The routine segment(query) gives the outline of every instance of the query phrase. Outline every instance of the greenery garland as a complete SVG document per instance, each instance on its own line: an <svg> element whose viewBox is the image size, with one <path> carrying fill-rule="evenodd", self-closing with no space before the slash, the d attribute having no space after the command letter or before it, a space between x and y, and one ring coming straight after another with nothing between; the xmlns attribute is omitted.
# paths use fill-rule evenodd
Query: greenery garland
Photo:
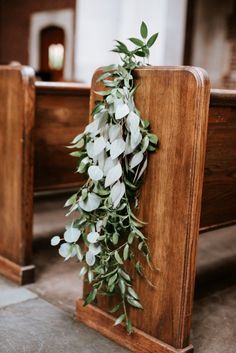
<svg viewBox="0 0 236 353"><path fill-rule="evenodd" d="M140 28L141 38L128 38L136 47L130 51L123 42L118 41L113 51L118 53L123 65L113 65L105 68L103 73L98 80L104 84L107 90L95 92L103 98L97 102L92 113L93 121L74 139L69 147L78 149L70 154L78 158L78 165L77 172L88 175L88 179L81 189L67 200L65 206L70 208L68 214L75 213L74 221L66 228L63 239L58 236L51 238L51 245L57 245L63 240L58 252L66 260L75 256L85 264L80 271L80 275L86 275L92 289L85 300L85 305L93 302L98 294L107 295L120 294L120 302L111 311L112 313L119 312L115 325L119 324L124 321L128 334L133 331L131 322L127 312L127 304L139 309L143 309L139 297L132 285L132 279L124 265L127 261L134 266L138 274L145 277L141 263L135 259L133 248L137 247L150 265L150 253L146 239L141 230L144 223L135 216L133 210L138 207L138 193L140 188L142 177L147 166L148 152L155 151L159 140L156 135L150 132L149 122L141 119L140 114L134 103L135 86L132 70L143 65L148 61L150 48L157 39L158 32L147 39L148 30L146 25L143 21ZM82 239L85 246L81 247L77 242ZM144 59L140 62L139 57Z"/></svg>

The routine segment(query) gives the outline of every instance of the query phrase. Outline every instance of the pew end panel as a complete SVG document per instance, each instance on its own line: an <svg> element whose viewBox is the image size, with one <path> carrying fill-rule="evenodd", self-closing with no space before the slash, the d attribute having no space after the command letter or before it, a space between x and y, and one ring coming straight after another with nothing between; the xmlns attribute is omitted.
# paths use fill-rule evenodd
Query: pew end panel
<svg viewBox="0 0 236 353"><path fill-rule="evenodd" d="M33 183L33 135L35 96L34 77L34 71L29 67L14 67L2 66L0 69L0 94L1 98L0 113L0 154L2 166L0 169L0 222L1 226L0 245L0 273L5 275L19 284L23 284L33 280L34 274L34 266L31 262L32 232Z"/></svg>
<svg viewBox="0 0 236 353"><path fill-rule="evenodd" d="M33 203L38 195L65 192L72 192L82 184L83 180L80 175L72 172L76 170L76 159L69 155L69 151L66 147L76 135L82 132L88 121L90 87L77 83L59 83L35 82L34 73L31 68L18 65L18 67L0 66L0 93L1 97L0 118L0 154L3 168L0 169L0 222L2 226L0 242L0 273L19 284L34 282L34 265L32 265L32 239Z"/></svg>
<svg viewBox="0 0 236 353"><path fill-rule="evenodd" d="M160 149L150 156L145 182L142 187L140 205L138 216L148 223L144 230L147 236L154 264L160 268L160 272L152 271L144 264L145 269L149 275L151 281L156 285L155 289L151 288L143 278L139 278L130 264L130 270L134 279L134 287L140 295L144 311L129 308L129 315L135 328L135 334L128 336L123 326L113 327L114 317L107 312L115 303L114 299L99 297L96 304L83 307L83 299L77 299L77 318L93 328L134 352L144 353L192 352L193 348L189 343L191 316L195 276L197 242L199 231L200 214L208 119L209 97L209 81L204 71L198 68L182 67L170 68L160 67L140 68L135 71L136 82L139 86L135 96L137 106L144 118L150 120L152 130L160 137ZM95 82L101 71L97 71L93 77L91 99L91 109L96 98L93 92L102 88ZM89 289L88 285L84 282L84 299ZM137 250L135 254L136 260L143 262Z"/></svg>

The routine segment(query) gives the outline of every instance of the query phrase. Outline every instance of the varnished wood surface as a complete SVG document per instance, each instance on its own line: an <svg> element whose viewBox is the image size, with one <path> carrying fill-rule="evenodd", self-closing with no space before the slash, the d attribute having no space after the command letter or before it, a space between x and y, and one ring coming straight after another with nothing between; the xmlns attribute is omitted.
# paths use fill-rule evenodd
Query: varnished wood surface
<svg viewBox="0 0 236 353"><path fill-rule="evenodd" d="M36 122L36 153L35 190L37 191L77 187L83 181L79 175L71 173L76 168L75 160L68 155L68 151L65 147L75 134L83 130L88 120L88 104L90 89L88 85L74 83L36 82L37 101ZM235 167L236 163L235 150L235 129L236 93L232 90L215 90L211 90L209 117L209 126L203 195L201 219L201 229L205 230L234 223L236 216L236 210L234 206L236 199Z"/></svg>
<svg viewBox="0 0 236 353"><path fill-rule="evenodd" d="M134 287L138 292L144 307L144 311L130 309L129 314L135 327L177 349L182 349L188 346L194 285L196 248L199 229L200 213L208 118L209 96L209 82L203 71L193 68L151 68L136 70L136 81L139 87L136 93L136 100L138 108L144 118L150 120L153 131L159 136L161 142L159 151L150 157L145 183L142 188L139 216L149 224L143 229L148 239L154 264L160 268L160 272L151 271L144 263L145 270L148 274L151 281L156 285L156 289L151 288L144 280L135 275ZM111 303L109 298L99 298L98 307L106 312ZM96 79L99 73L97 72L93 79L92 89L96 91L102 88L97 86ZM96 98L92 93L91 100L91 109ZM143 260L137 252L137 259ZM121 334L120 343L125 338ZM130 271L134 273L131 265Z"/></svg>
<svg viewBox="0 0 236 353"><path fill-rule="evenodd" d="M215 89L211 89L210 101L210 105L211 107L216 106L236 106L236 90Z"/></svg>
<svg viewBox="0 0 236 353"><path fill-rule="evenodd" d="M78 83L54 82L36 82L36 116L35 145L35 191L52 190L75 188L83 182L79 174L72 174L76 166L76 160L69 156L69 150L64 148L75 135L83 130L88 120L88 105L90 90L90 86ZM209 127L207 146L201 218L201 230L206 230L234 223L236 219L236 185L235 176L236 162L235 149L236 139L235 135L236 113L236 91L230 90L219 90L213 89L210 96Z"/></svg>
<svg viewBox="0 0 236 353"><path fill-rule="evenodd" d="M25 266L19 265L16 262L8 260L6 257L0 256L0 274L5 276L6 277L19 285L23 285L31 283L34 281L35 273L35 266L33 265L29 265Z"/></svg>
<svg viewBox="0 0 236 353"><path fill-rule="evenodd" d="M82 94L87 95L89 94L90 90L90 85L80 83L72 82L50 82L36 81L35 84L36 89L37 93L44 94L48 95L47 94L51 93L55 94L55 90L58 96L60 91L63 95L70 95L73 91L73 94L82 95Z"/></svg>
<svg viewBox="0 0 236 353"><path fill-rule="evenodd" d="M1 66L0 71L0 152L1 161L0 176L0 222L1 226L0 237L0 253L1 259L5 258L10 261L1 261L1 273L6 272L6 273L13 272L21 277L20 268L31 264L32 237L33 183L33 136L34 112L34 74L32 69L28 67L14 67ZM12 271L12 263L16 264L16 268Z"/></svg>
<svg viewBox="0 0 236 353"><path fill-rule="evenodd" d="M114 327L114 323L115 319L111 315L96 307L92 305L89 305L86 307L83 306L83 300L79 299L76 304L77 308L77 319L84 322L90 327L99 331L103 335L108 337L115 341L119 344L129 349L135 353L193 353L193 346L191 345L183 349L176 349L161 341L156 339L140 330L136 329L132 335L127 335L127 334L123 325L121 325Z"/></svg>
<svg viewBox="0 0 236 353"><path fill-rule="evenodd" d="M203 191L201 220L201 228L204 230L216 228L236 223L236 91L212 90L210 103L208 132L207 145Z"/></svg>
<svg viewBox="0 0 236 353"><path fill-rule="evenodd" d="M66 148L76 135L83 131L88 122L89 114L89 100L90 90L88 86L74 83L44 83L36 82L36 108L35 131L35 172L34 183L35 191L46 190L53 190L65 188L77 187L82 183L82 179L80 175L75 173L76 167L76 159L68 155L72 151Z"/></svg>

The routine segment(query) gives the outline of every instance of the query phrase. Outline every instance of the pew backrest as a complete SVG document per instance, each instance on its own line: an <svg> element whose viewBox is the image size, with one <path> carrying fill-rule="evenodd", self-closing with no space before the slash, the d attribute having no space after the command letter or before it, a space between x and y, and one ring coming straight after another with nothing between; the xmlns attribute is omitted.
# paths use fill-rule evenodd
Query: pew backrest
<svg viewBox="0 0 236 353"><path fill-rule="evenodd" d="M229 225L236 223L236 90L219 90L211 89L209 114L208 133L203 190L202 202L201 225L202 231Z"/></svg>
<svg viewBox="0 0 236 353"><path fill-rule="evenodd" d="M88 121L89 117L89 103L90 87L79 83L52 83L36 82L36 106L35 133L34 190L39 191L65 189L77 187L81 184L82 180L80 174L76 173L76 159L68 154L73 151L66 148L76 135L82 132Z"/></svg>

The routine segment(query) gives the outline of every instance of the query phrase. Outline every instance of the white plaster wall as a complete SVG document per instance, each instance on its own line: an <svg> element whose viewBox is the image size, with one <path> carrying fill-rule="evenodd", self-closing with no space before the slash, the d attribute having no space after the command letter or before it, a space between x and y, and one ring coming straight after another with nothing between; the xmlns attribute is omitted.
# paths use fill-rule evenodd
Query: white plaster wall
<svg viewBox="0 0 236 353"><path fill-rule="evenodd" d="M186 12L187 0L101 0L97 1L93 0L77 0L76 13L75 79L89 83L95 69L100 66L116 62L117 55L108 51L114 46L114 39L124 40L128 37L138 34L140 23L144 20L147 24L151 34L158 31L160 34L157 43L152 49L150 59L150 63L154 65L178 65L182 64L184 45Z"/></svg>
<svg viewBox="0 0 236 353"><path fill-rule="evenodd" d="M35 70L39 70L40 44L40 33L42 29L46 27L55 25L60 27L64 30L65 36L65 53L64 76L65 80L73 80L73 73L74 33L74 14L73 10L69 9L65 9L63 10L51 11L37 12L31 15L30 22L29 54L29 65L33 67Z"/></svg>

